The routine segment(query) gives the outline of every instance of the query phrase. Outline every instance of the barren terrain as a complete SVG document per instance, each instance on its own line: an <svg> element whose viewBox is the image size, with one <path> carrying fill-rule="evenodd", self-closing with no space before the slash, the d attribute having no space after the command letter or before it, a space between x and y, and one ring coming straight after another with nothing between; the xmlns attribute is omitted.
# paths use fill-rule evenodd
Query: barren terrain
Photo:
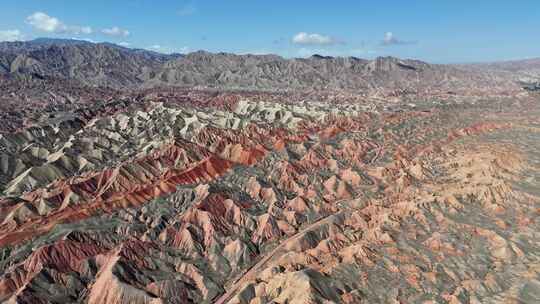
<svg viewBox="0 0 540 304"><path fill-rule="evenodd" d="M286 63L273 57L256 58L267 63L252 63L256 59L198 53L171 58L137 52L139 60L164 61L158 73L145 79L133 77L131 72L148 67L133 66L111 86L86 86L78 77L104 81L84 73L68 76L43 72L43 65L22 57L0 80L2 108L0 132L0 302L11 303L424 303L540 303L540 96L534 89L524 88L501 67L440 67L418 62L384 58L366 62L356 59L315 58L285 64L305 73L305 64L316 65L319 71L362 61L364 69L340 80L323 79L323 89L288 70L287 76L298 80L298 87L282 91L278 80L288 87L286 77L266 78L259 74ZM194 77L179 64L200 71L199 62L206 62L205 69L243 66L239 75L221 76L207 87L179 87L166 82ZM24 57L51 50L40 45L26 49ZM243 78L260 80L261 87L244 87ZM71 45L54 46L60 54L73 51ZM499 75L484 77L484 69L500 69ZM418 77L411 83L411 66ZM116 46L114 52L129 52ZM338 89L344 83L352 84L345 89Z"/></svg>

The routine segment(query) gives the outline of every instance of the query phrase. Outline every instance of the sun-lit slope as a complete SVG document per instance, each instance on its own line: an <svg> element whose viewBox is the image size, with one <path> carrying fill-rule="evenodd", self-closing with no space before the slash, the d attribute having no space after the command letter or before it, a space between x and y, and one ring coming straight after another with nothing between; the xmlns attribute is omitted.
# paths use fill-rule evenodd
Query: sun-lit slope
<svg viewBox="0 0 540 304"><path fill-rule="evenodd" d="M540 203L534 187L538 181L538 155L534 145L540 125L537 100L524 100L463 104L403 106L400 112L370 109L364 105L313 103L294 104L241 100L228 105L203 108L180 104L157 103L134 105L125 111L100 114L88 120L77 117L2 135L0 158L0 301L23 303L73 302L108 303L324 303L417 302L428 301L456 303L528 301L537 297L538 257L537 217Z"/></svg>

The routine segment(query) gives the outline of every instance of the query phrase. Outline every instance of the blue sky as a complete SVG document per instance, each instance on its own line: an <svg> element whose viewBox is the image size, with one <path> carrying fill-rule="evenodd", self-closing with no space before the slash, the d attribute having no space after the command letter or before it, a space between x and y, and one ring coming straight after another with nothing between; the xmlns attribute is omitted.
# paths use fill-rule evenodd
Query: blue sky
<svg viewBox="0 0 540 304"><path fill-rule="evenodd" d="M164 52L187 52L202 49L214 52L255 53L274 53L287 57L300 57L316 54L370 58L389 55L438 62L475 62L540 57L540 4L538 0L507 1L497 0L459 0L447 1L437 0L363 1L243 0L188 1L180 0L104 0L84 1L62 0L3 0L0 16L0 40L27 40L39 37L54 37L88 39L99 42L106 41Z"/></svg>

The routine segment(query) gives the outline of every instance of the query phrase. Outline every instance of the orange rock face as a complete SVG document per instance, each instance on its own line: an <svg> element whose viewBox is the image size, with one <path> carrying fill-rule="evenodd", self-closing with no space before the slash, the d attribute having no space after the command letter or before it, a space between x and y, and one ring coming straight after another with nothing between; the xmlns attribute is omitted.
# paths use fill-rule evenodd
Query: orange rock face
<svg viewBox="0 0 540 304"><path fill-rule="evenodd" d="M262 101L264 96L252 96L252 100L223 96L201 103L167 103L163 94L160 103L136 104L123 111L105 111L72 124L39 126L4 134L0 138L0 302L15 303L430 303L506 303L535 299L540 271L535 253L540 249L537 233L540 204L538 165L538 102L530 99L520 101L519 106L505 100L480 103L417 104L425 110L404 106L400 112L352 104L292 104Z"/></svg>

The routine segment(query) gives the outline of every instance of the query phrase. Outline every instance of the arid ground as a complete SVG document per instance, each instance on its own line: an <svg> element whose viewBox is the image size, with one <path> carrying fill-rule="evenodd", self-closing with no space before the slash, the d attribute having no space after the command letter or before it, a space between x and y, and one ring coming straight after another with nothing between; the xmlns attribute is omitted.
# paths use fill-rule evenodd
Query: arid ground
<svg viewBox="0 0 540 304"><path fill-rule="evenodd" d="M103 86L104 78L93 78L95 86L88 86L79 80L89 76L72 67L70 75L49 74L44 59L31 52L69 55L84 46L58 46L30 49L28 58L5 57L11 70L2 76L0 155L0 303L236 303L540 303L540 96L533 85L521 87L513 71L484 72L492 67L444 67L390 58L354 63L354 59L313 58L295 62L272 58L233 57L264 72L289 65L272 80L252 71L242 76L216 76L216 86L190 87L165 84L173 79L189 82L206 81L187 73L183 79L181 67L195 65L181 58L157 58L158 62L172 60L142 83L120 75L113 86ZM357 78L327 79L312 71L310 80L295 74L308 68L299 64L349 69L352 76L362 66L362 86ZM285 70L299 87L289 90L268 90L266 86L287 86L286 82L277 82ZM264 87L236 88L252 76ZM303 87L314 80L333 84L316 90ZM222 55L192 54L219 61ZM225 61L227 67L237 64Z"/></svg>

